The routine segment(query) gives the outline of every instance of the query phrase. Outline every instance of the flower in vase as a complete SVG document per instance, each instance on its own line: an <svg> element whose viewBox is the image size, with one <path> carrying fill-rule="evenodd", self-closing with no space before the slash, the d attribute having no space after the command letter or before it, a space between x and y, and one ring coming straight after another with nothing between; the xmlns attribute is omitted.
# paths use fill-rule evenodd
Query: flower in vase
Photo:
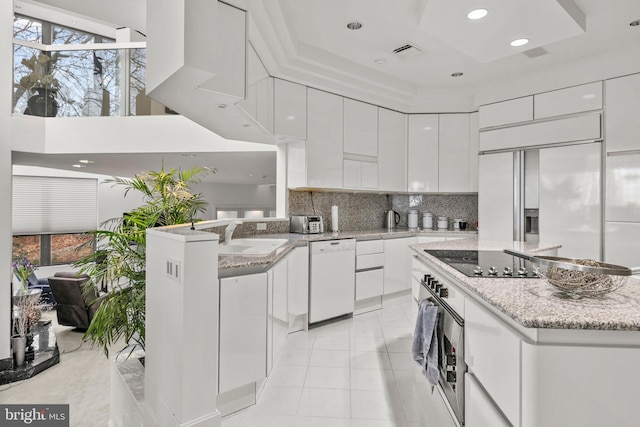
<svg viewBox="0 0 640 427"><path fill-rule="evenodd" d="M33 265L27 258L23 257L15 261L14 261L12 265L14 274L20 279L21 283L21 291L27 291L28 280L29 276L36 270L37 270L37 266Z"/></svg>

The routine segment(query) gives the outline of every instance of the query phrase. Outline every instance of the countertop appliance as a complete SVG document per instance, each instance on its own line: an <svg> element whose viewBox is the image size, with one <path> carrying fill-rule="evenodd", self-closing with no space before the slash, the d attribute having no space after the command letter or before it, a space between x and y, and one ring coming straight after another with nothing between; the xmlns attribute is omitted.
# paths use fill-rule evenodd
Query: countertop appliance
<svg viewBox="0 0 640 427"><path fill-rule="evenodd" d="M319 322L347 314L353 313L355 301L355 279L356 239L343 239L314 242L310 243L309 321L310 324Z"/></svg>
<svg viewBox="0 0 640 427"><path fill-rule="evenodd" d="M438 356L439 384L457 420L459 425L464 425L464 415L465 373L467 369L464 359L464 320L446 301L449 295L446 281L441 278L437 278L432 274L425 274L420 286L418 302L428 297L438 308L437 323L438 348L439 352Z"/></svg>
<svg viewBox="0 0 640 427"><path fill-rule="evenodd" d="M324 232L323 220L321 216L309 215L293 215L290 219L290 233L309 234L318 234Z"/></svg>
<svg viewBox="0 0 640 427"><path fill-rule="evenodd" d="M425 252L433 256L469 277L502 278L539 278L535 273L531 262L520 257L514 256L501 251L473 250L425 250Z"/></svg>
<svg viewBox="0 0 640 427"><path fill-rule="evenodd" d="M397 212L393 210L389 210L386 212L385 221L385 228L389 229L393 229L397 226L400 221L400 214Z"/></svg>

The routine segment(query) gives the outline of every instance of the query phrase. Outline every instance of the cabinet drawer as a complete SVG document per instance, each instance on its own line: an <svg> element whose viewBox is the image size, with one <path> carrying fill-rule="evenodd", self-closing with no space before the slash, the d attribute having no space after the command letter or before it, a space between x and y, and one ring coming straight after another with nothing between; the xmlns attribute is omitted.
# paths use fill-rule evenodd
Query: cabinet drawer
<svg viewBox="0 0 640 427"><path fill-rule="evenodd" d="M360 241L356 241L356 255L363 255L377 253L384 253L384 247L383 240L379 239L380 240Z"/></svg>
<svg viewBox="0 0 640 427"><path fill-rule="evenodd" d="M367 269L377 267L384 267L384 253L373 253L375 254L361 255L356 256L356 269L359 270Z"/></svg>
<svg viewBox="0 0 640 427"><path fill-rule="evenodd" d="M383 291L383 283L384 277L382 268L379 269L366 271L356 273L356 293L355 297L356 301L374 297L382 295Z"/></svg>

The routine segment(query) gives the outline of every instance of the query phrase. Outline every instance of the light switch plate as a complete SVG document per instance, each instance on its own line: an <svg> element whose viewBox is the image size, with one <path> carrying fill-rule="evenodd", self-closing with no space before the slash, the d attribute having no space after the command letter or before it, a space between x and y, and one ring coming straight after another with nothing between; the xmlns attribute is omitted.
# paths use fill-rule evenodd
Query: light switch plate
<svg viewBox="0 0 640 427"><path fill-rule="evenodd" d="M181 281L182 268L181 267L181 261L170 258L166 258L166 270L165 272L167 277L176 282L180 283Z"/></svg>
<svg viewBox="0 0 640 427"><path fill-rule="evenodd" d="M257 223L256 226L257 231L266 231L267 227L267 224L265 223Z"/></svg>

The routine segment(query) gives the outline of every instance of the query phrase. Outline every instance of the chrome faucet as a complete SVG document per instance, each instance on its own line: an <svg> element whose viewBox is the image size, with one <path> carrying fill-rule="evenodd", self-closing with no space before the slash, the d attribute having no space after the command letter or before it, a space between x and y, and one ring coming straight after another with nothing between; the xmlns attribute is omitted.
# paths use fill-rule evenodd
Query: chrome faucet
<svg viewBox="0 0 640 427"><path fill-rule="evenodd" d="M232 239L232 235L238 225L243 224L243 221L239 220L233 220L225 229L225 244L230 244Z"/></svg>

